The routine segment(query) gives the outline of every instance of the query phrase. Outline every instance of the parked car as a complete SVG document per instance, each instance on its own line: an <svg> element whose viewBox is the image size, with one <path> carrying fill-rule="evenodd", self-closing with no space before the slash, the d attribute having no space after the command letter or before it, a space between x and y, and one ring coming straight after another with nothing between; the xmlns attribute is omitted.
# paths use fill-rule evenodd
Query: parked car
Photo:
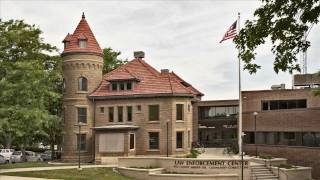
<svg viewBox="0 0 320 180"><path fill-rule="evenodd" d="M25 151L26 158L27 162L31 162L42 161L42 159L39 155L34 152L30 151ZM15 151L12 155L10 159L11 162L14 163L22 162L22 151Z"/></svg>
<svg viewBox="0 0 320 180"><path fill-rule="evenodd" d="M41 154L41 156L42 160L47 161L47 160L60 159L61 156L61 152L59 151L54 151L54 155L52 158L52 151L50 150L46 150L45 152Z"/></svg>
<svg viewBox="0 0 320 180"><path fill-rule="evenodd" d="M9 162L10 160L10 158L14 151L13 149L0 149L0 155L4 156L4 158L7 159L5 160Z"/></svg>
<svg viewBox="0 0 320 180"><path fill-rule="evenodd" d="M55 158L54 156L52 159L52 151L51 150L47 150L39 156L41 156L41 157L44 161L53 160L53 158Z"/></svg>
<svg viewBox="0 0 320 180"><path fill-rule="evenodd" d="M8 163L8 162L3 155L0 155L0 164L3 164Z"/></svg>

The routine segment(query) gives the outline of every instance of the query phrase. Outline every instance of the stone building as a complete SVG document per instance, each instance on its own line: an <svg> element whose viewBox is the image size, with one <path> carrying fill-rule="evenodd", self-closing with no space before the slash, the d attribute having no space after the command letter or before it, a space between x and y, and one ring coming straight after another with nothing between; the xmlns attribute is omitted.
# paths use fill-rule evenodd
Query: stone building
<svg viewBox="0 0 320 180"><path fill-rule="evenodd" d="M278 89L268 90L246 91L242 91L243 105L243 130L245 134L244 139L244 151L252 155L269 155L276 157L287 158L289 162L295 165L308 166L313 168L312 173L313 177L316 178L320 177L320 105L320 97L315 96L313 93L313 89L308 88L300 89L286 89L280 88Z"/></svg>
<svg viewBox="0 0 320 180"><path fill-rule="evenodd" d="M73 161L77 159L79 150L83 161L100 161L103 156L155 155L170 155L188 152L191 148L193 108L194 102L199 100L204 95L174 73L166 69L158 71L152 67L145 61L143 52L136 52L133 60L109 73L102 75L103 61L103 53L83 14L81 20L73 34L68 34L63 41L65 49L61 55L63 59L63 71L65 90L63 99L64 115L64 134L62 159L66 161Z"/></svg>

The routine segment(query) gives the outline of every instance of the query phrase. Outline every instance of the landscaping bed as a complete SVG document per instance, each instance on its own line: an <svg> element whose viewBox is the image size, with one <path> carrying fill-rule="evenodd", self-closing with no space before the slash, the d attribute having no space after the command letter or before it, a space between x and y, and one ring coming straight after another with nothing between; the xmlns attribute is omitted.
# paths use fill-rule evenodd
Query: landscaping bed
<svg viewBox="0 0 320 180"><path fill-rule="evenodd" d="M85 168L80 171L76 169L68 169L52 170L38 171L20 172L4 173L0 175L4 175L13 176L32 177L42 178L55 179L78 180L127 180L131 180L131 178L125 177L120 175L112 170L112 168L106 168L103 167L99 168Z"/></svg>

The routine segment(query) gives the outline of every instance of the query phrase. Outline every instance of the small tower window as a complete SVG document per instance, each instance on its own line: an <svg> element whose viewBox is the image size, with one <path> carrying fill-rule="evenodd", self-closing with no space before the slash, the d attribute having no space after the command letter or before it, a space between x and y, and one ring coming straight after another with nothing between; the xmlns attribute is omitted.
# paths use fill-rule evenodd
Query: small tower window
<svg viewBox="0 0 320 180"><path fill-rule="evenodd" d="M86 48L87 46L87 40L79 40L79 47L82 48Z"/></svg>
<svg viewBox="0 0 320 180"><path fill-rule="evenodd" d="M87 91L88 89L87 85L88 87L87 79L84 77L80 77L78 81L78 90L81 91Z"/></svg>
<svg viewBox="0 0 320 180"><path fill-rule="evenodd" d="M70 42L69 41L65 41L64 44L64 48L67 48L69 46Z"/></svg>

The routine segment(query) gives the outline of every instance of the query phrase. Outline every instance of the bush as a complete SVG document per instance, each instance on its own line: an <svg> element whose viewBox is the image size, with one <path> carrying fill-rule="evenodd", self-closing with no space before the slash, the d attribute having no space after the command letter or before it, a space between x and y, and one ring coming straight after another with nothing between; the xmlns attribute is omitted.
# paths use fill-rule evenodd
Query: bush
<svg viewBox="0 0 320 180"><path fill-rule="evenodd" d="M190 150L190 154L189 154L185 157L190 158L197 158L199 154L200 156L201 152L198 150L193 148Z"/></svg>
<svg viewBox="0 0 320 180"><path fill-rule="evenodd" d="M264 159L273 159L273 157L269 155L259 155L259 158Z"/></svg>
<svg viewBox="0 0 320 180"><path fill-rule="evenodd" d="M229 154L238 154L239 152L239 148L237 144L232 144L232 145L226 148L224 152L224 153Z"/></svg>
<svg viewBox="0 0 320 180"><path fill-rule="evenodd" d="M294 166L290 164L281 164L276 167L282 168L289 169L295 168L294 167Z"/></svg>

